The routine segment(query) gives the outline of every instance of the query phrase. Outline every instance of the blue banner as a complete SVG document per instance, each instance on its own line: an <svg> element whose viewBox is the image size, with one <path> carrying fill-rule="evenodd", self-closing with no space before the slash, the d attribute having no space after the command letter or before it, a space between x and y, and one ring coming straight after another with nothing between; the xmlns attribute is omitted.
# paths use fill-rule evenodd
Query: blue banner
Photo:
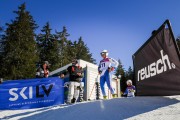
<svg viewBox="0 0 180 120"><path fill-rule="evenodd" d="M21 80L6 81L1 84L0 85L0 110L15 109L24 109L37 108L50 106L54 105L63 104L64 102L64 81L61 79L57 77L52 77L50 78L31 79Z"/></svg>

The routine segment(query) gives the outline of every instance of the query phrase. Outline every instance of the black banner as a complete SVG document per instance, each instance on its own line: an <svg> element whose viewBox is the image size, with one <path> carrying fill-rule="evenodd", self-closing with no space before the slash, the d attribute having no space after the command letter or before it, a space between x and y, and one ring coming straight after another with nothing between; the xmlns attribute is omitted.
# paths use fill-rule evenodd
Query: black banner
<svg viewBox="0 0 180 120"><path fill-rule="evenodd" d="M167 20L154 34L133 56L134 68L136 84L137 91L137 95L144 96L157 96L176 95L180 95L180 58L179 51L177 47L169 21Z"/></svg>

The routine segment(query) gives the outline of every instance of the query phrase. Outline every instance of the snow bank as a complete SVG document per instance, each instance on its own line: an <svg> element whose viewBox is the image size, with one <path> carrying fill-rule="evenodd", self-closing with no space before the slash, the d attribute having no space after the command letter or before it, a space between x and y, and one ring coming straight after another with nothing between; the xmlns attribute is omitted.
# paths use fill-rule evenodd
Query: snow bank
<svg viewBox="0 0 180 120"><path fill-rule="evenodd" d="M79 103L74 105L66 106L67 105L56 106L44 108L35 109L23 110L14 110L0 111L0 120L7 120L5 119L12 120L119 120L124 119L135 120L140 119L140 120L169 119L176 119L180 117L180 96L173 96L169 97L146 97L124 98L120 98L108 100L102 100L91 102Z"/></svg>

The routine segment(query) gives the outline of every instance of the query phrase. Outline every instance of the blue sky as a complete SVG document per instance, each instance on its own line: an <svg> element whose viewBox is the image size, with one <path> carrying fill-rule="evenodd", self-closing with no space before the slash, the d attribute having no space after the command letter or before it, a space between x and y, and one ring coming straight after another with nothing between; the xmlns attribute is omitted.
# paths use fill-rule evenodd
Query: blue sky
<svg viewBox="0 0 180 120"><path fill-rule="evenodd" d="M48 20L54 32L56 28L56 30L61 31L63 26L66 26L68 31L72 35L68 38L72 40L77 40L81 35L97 62L98 63L101 58L100 53L101 50L106 49L109 51L109 57L116 59L121 59L122 63L126 70L129 66L133 66L132 58L132 54L150 37L152 31L157 28L168 18L171 22L175 37L180 35L180 0L0 0L0 25L5 27L5 23L9 22L14 19L15 15L12 11L17 10L18 5L26 1L27 10L31 13L39 27L37 31L38 34L40 30Z"/></svg>

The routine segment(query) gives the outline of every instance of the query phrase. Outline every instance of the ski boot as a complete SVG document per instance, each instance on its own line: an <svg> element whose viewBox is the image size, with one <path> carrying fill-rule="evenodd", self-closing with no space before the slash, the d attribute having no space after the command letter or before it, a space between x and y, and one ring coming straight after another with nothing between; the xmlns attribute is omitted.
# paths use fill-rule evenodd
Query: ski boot
<svg viewBox="0 0 180 120"><path fill-rule="evenodd" d="M103 99L106 100L107 100L107 96L103 96Z"/></svg>
<svg viewBox="0 0 180 120"><path fill-rule="evenodd" d="M71 101L72 104L76 103L76 99L74 97Z"/></svg>
<svg viewBox="0 0 180 120"><path fill-rule="evenodd" d="M116 94L112 94L113 99L114 98L117 98L117 95Z"/></svg>

